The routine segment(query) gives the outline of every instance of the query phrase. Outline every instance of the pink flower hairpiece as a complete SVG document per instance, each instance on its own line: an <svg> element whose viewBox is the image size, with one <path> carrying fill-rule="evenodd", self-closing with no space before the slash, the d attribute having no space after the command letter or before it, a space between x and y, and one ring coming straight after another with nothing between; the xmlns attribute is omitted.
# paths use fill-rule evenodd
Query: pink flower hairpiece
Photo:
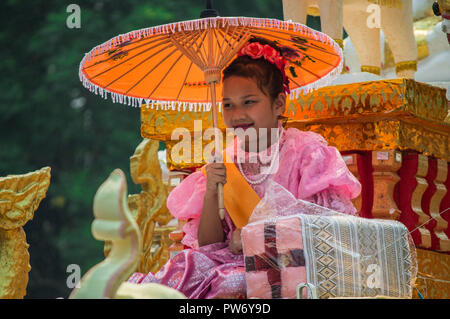
<svg viewBox="0 0 450 319"><path fill-rule="evenodd" d="M266 44L264 45L258 42L250 42L243 46L239 52L238 51L238 56L246 55L254 59L258 59L262 57L269 62L273 64L281 71L283 78L283 87L286 94L290 94L289 84L289 80L286 74L285 69L287 62L279 52L271 46Z"/></svg>

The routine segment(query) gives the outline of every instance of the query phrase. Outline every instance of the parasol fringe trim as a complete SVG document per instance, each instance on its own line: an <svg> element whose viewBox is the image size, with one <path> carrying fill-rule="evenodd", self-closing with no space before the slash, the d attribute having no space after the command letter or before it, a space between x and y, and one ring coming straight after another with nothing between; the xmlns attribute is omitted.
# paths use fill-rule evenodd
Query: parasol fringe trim
<svg viewBox="0 0 450 319"><path fill-rule="evenodd" d="M112 102L114 103L128 104L134 107L141 107L145 105L147 109L166 110L169 108L175 112L175 109L192 112L201 112L210 111L212 107L212 103L194 102L183 102L145 99L145 104L143 102L143 98L132 97L109 91L94 84L88 80L82 70L86 62L90 61L91 59L108 51L113 47L135 39L139 39L153 35L168 34L183 31L190 31L228 26L248 26L258 28L266 28L268 27L283 30L292 30L299 33L304 36L311 37L324 43L328 44L332 44L334 51L340 55L340 64L328 74L313 83L297 88L291 90L290 95L290 99L297 99L300 93L307 94L318 88L329 85L334 79L338 75L342 72L343 64L343 59L342 50L337 43L324 33L317 31L299 23L274 19L241 17L213 17L208 18L172 23L132 31L128 33L119 35L93 48L90 52L86 53L79 67L79 77L84 87L107 100L109 92ZM219 112L221 112L221 102L217 102Z"/></svg>
<svg viewBox="0 0 450 319"><path fill-rule="evenodd" d="M212 28L217 28L218 25L224 27L228 25L231 26L249 26L259 28L264 28L269 27L284 30L292 29L305 35L310 35L316 40L320 37L326 35L318 31L309 28L301 24L290 21L285 21L274 19L259 18L239 17L212 17L210 18L199 19L173 23L136 30L123 34L117 36L93 48L87 55L87 61L88 61L95 56L100 55L110 50L112 46L119 45L128 41L154 35L169 34L181 31L191 31Z"/></svg>

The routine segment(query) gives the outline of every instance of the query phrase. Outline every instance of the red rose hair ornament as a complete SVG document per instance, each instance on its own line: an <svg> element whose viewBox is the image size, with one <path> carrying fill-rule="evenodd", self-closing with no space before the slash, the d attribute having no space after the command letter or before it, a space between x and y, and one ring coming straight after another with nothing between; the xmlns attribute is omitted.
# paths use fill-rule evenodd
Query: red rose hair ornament
<svg viewBox="0 0 450 319"><path fill-rule="evenodd" d="M267 44L263 45L258 42L250 42L243 46L239 52L238 51L238 56L246 55L253 59L263 58L267 61L274 65L281 71L283 79L284 94L290 94L289 84L289 80L285 72L285 68L288 62L280 54L276 49L271 46Z"/></svg>

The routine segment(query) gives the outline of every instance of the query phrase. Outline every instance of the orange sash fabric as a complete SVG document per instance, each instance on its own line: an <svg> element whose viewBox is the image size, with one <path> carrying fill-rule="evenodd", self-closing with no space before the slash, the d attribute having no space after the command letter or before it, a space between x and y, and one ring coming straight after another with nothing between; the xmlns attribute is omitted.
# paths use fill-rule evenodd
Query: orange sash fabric
<svg viewBox="0 0 450 319"><path fill-rule="evenodd" d="M236 227L241 228L247 225L249 219L254 209L260 200L259 196L247 182L235 165L232 160L229 159L228 155L224 152L222 157L226 159L225 161L227 181L223 187L224 195L224 206ZM205 165L202 168L202 173L206 176Z"/></svg>

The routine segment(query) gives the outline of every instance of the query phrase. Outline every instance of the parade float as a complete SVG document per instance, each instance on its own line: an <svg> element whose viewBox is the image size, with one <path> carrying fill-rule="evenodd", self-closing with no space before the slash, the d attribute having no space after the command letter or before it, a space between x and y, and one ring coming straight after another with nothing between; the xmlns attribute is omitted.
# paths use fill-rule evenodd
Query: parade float
<svg viewBox="0 0 450 319"><path fill-rule="evenodd" d="M334 82L309 91L290 95L286 108L287 126L319 133L341 152L348 167L361 183L363 192L353 201L359 216L371 220L397 221L406 227L414 242L417 265L417 273L411 294L415 298L450 298L450 213L450 133L448 84L450 80L445 57L450 53L448 35L449 1L426 2L430 5L425 11L416 1L406 0L334 1L329 7L320 7L316 1L295 1L283 0L285 21L305 23L307 13L322 16L322 30L343 49L346 68ZM175 102L144 104L130 99L125 103L141 107L141 135L143 140L129 160L132 180L143 188L139 194L128 194L125 176L121 170L115 170L99 188L94 199L92 233L97 240L105 241L105 260L88 271L72 294L71 298L184 298L181 294L169 288L155 284L138 285L125 282L132 272L156 272L172 257L185 248L182 243L184 220L173 219L165 205L169 192L187 176L205 163L193 157L191 161L180 162L170 158L176 142L171 139L171 132L180 126L194 134L194 120L201 121L203 128L208 128L215 116L214 127L225 128L220 112L211 113L205 104L186 104ZM24 175L11 175L0 179L0 256L7 256L0 263L0 298L24 298L30 268L26 239L22 227L33 215L50 184L50 167ZM372 4L380 7L381 27L373 29L367 25L367 7ZM182 85L201 88L208 92L206 81L188 83L185 79ZM203 148L210 140L192 141L192 149ZM165 157L158 153L159 140L166 143ZM160 28L160 35L173 34L174 30ZM112 53L119 59L124 53L119 49ZM212 83L217 82L217 74L209 74ZM98 87L89 87L94 93L103 94ZM343 41L343 26L350 37ZM323 299L338 296L318 293ZM430 16L431 5L438 16ZM380 28L384 31L387 45L380 33ZM165 112L155 112L156 107Z"/></svg>

